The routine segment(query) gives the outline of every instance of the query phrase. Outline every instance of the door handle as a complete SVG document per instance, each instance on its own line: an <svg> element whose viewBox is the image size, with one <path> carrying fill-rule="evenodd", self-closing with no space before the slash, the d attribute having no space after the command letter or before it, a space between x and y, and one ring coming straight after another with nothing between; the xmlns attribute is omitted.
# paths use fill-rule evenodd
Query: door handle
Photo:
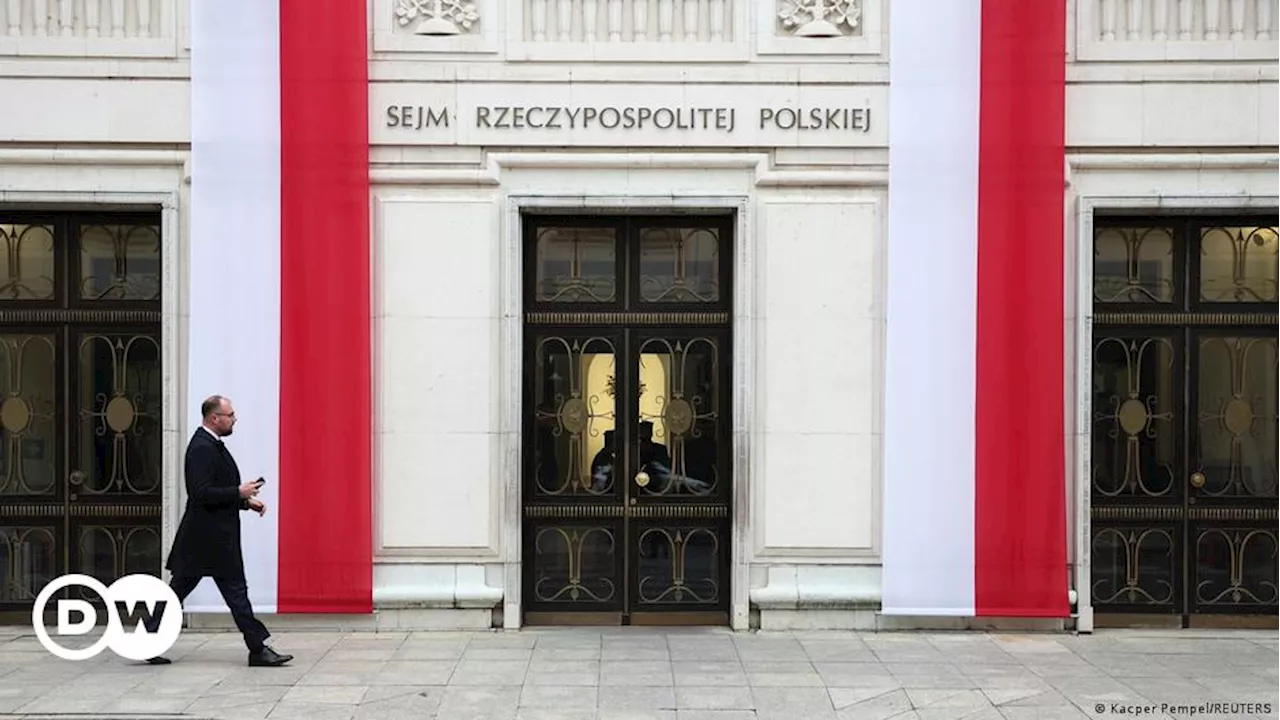
<svg viewBox="0 0 1280 720"><path fill-rule="evenodd" d="M646 472L642 471L635 476L635 481L636 485L642 488L647 486L649 484L650 478Z"/></svg>
<svg viewBox="0 0 1280 720"><path fill-rule="evenodd" d="M69 482L73 489L69 494L69 500L74 501L78 500L78 489L81 488L87 475L82 471L77 470L71 472L69 476Z"/></svg>
<svg viewBox="0 0 1280 720"><path fill-rule="evenodd" d="M1204 474L1200 472L1193 472L1189 479L1191 486L1195 488L1202 488L1206 482L1206 478Z"/></svg>

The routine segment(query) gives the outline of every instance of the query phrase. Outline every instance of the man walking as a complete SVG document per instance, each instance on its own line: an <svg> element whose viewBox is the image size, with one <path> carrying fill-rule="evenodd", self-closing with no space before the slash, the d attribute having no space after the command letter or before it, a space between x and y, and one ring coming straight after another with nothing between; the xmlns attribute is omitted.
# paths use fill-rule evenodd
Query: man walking
<svg viewBox="0 0 1280 720"><path fill-rule="evenodd" d="M166 566L173 573L170 585L180 601L184 601L206 575L213 578L249 650L249 666L280 666L291 660L293 656L280 654L264 644L270 633L254 615L248 596L241 546L239 511L252 510L262 516L268 508L256 498L263 480L241 484L238 467L221 439L232 434L236 418L231 401L216 395L205 400L201 405L202 425L195 431L186 451L184 470L188 500ZM158 656L147 662L158 665L171 663L166 657ZM147 627L152 633L158 629L159 616Z"/></svg>

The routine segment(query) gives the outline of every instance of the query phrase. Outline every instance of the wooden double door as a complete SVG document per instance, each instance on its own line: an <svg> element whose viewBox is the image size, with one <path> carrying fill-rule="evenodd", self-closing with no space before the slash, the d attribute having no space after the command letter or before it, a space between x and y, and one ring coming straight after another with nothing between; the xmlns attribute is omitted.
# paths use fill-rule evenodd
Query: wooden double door
<svg viewBox="0 0 1280 720"><path fill-rule="evenodd" d="M71 573L88 574L108 585L121 576L134 573L161 574L162 447L161 250L159 215L0 212L0 370L0 619L29 625L31 608L41 589L54 578Z"/></svg>
<svg viewBox="0 0 1280 720"><path fill-rule="evenodd" d="M730 284L732 237L730 216L719 217L661 217L579 218L533 216L526 218L523 469L523 602L526 624L728 624L732 475Z"/></svg>
<svg viewBox="0 0 1280 720"><path fill-rule="evenodd" d="M1277 252L1276 216L1101 218L1095 222L1091 512L1092 600L1100 624L1222 625L1276 627L1277 611Z"/></svg>

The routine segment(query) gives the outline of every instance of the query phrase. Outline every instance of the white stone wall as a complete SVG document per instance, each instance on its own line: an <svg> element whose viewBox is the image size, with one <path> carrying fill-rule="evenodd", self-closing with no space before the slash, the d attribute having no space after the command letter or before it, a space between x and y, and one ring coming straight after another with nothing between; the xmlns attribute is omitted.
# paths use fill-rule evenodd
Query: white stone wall
<svg viewBox="0 0 1280 720"><path fill-rule="evenodd" d="M494 607L508 626L519 621L518 430L519 271L514 213L527 204L733 208L739 212L740 260L735 315L735 476L734 625L744 627L753 608L765 626L872 624L879 595L880 469L886 135L888 0L844 0L849 23L796 23L791 0L476 0L472 13L434 19L428 2L370 0L375 333L376 419L376 599L381 607L415 608L387 616L387 623L489 625ZM1277 142L1277 0L1074 0L1069 3L1067 89L1069 297L1064 299L1068 378L1073 558L1084 563L1080 434L1076 388L1087 381L1085 313L1076 300L1088 295L1079 255L1095 207L1275 206ZM0 114L0 204L48 202L164 205L173 254L165 308L166 400L170 504L176 499L184 338L185 157L190 135L187 3L180 0L11 0L0 4L0 96L13 99ZM541 128L477 128L477 106L622 106L638 102L735 108L735 133L666 130L567 132ZM869 131L828 133L758 127L758 108L787 105L871 108ZM388 107L455 108L449 129L388 127Z"/></svg>
<svg viewBox="0 0 1280 720"><path fill-rule="evenodd" d="M520 226L517 213L526 207L649 209L732 208L739 212L734 333L735 438L738 534L734 581L740 588L736 617L745 625L750 577L777 563L845 564L874 561L878 539L878 361L880 304L877 293L885 195L883 170L814 171L771 168L766 154L544 153L494 154L486 177L464 177L443 168L424 168L376 188L378 267L380 552L397 567L382 589L417 587L424 594L439 562L489 566L488 582L504 591L508 625L518 623L519 553ZM431 268L447 268L447 279L429 289Z"/></svg>

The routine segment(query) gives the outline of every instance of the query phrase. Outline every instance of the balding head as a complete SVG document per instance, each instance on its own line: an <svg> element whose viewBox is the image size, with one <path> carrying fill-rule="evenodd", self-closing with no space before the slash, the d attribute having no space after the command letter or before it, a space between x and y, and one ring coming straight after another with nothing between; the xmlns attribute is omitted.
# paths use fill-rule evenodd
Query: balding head
<svg viewBox="0 0 1280 720"><path fill-rule="evenodd" d="M221 395L212 395L203 401L201 408L202 420L208 420L216 412L221 411L224 399Z"/></svg>
<svg viewBox="0 0 1280 720"><path fill-rule="evenodd" d="M203 425L217 436L221 437L231 435L236 419L234 409L230 400L220 395L212 395L202 402L201 409Z"/></svg>

